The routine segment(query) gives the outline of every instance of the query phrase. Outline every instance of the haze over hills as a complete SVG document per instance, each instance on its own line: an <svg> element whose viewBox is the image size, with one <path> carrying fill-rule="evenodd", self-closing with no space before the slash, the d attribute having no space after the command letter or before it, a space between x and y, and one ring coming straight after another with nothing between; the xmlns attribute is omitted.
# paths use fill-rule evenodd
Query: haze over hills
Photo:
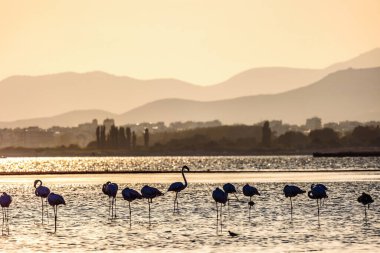
<svg viewBox="0 0 380 253"><path fill-rule="evenodd" d="M94 118L103 119L108 116L115 119L117 124L165 121L163 122L184 121L190 120L197 121L205 121L218 119L227 124L241 123L250 124L265 120L280 119L284 122L302 124L307 117L318 116L325 122L331 121L354 120L367 121L380 119L380 67L365 69L347 69L330 74L324 78L310 85L278 94L249 96L231 99L207 102L179 99L165 99L152 102L119 115L101 111L85 111L73 112L46 119L33 119L15 122L0 122L0 127L9 127L38 125L42 127L57 125L67 126L90 121Z"/></svg>
<svg viewBox="0 0 380 253"><path fill-rule="evenodd" d="M380 118L380 68L373 68L369 69L349 69L336 72L311 85L275 95L267 95L249 96L232 99L209 102L203 102L175 99L160 100L132 110L116 118L119 123L149 121L163 121L167 122L191 120L202 121L218 119L227 124L240 123L252 124L262 120L280 119L285 122L301 124L305 122L305 119L314 116L319 116L326 122L331 121L354 120L368 121Z"/></svg>
<svg viewBox="0 0 380 253"><path fill-rule="evenodd" d="M380 66L380 47L345 62L335 64L327 68L319 70L276 67L256 68L243 72L219 84L208 86L199 86L178 80L172 79L138 80L133 78L110 75L103 72L93 72L80 74L71 72L41 76L13 76L0 82L0 109L0 120L4 122L22 119L52 117L50 116L78 110L91 110L95 108L116 113L121 113L153 101L171 98L204 101L224 100L243 96L263 94L273 94L301 87L317 81L336 70L350 68L375 67ZM36 122L42 126L62 124L61 117L54 117L49 120L50 124L45 124L47 119L40 119ZM0 126L24 126L24 121L17 122L1 123ZM85 121L89 116L85 117L83 111L83 120L77 123ZM75 123L75 120L69 120L66 115L67 122ZM93 110L91 115L95 115ZM98 118L103 117L99 114Z"/></svg>

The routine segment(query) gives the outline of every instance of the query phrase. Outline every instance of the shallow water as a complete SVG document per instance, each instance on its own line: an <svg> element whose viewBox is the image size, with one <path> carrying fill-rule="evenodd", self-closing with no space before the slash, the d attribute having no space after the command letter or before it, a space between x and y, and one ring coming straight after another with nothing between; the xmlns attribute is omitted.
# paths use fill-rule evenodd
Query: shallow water
<svg viewBox="0 0 380 253"><path fill-rule="evenodd" d="M168 188L170 182L182 180L180 174L139 174L71 175L39 176L51 190L64 196L67 205L58 207L58 231L53 235L54 225L51 206L49 208L50 222L41 226L41 200L34 195L33 181L38 176L0 176L0 191L6 191L14 197L10 212L10 234L2 236L0 240L0 251L9 252L15 251L26 252L35 250L56 252L79 251L160 251L245 252L250 251L273 252L291 252L320 251L339 252L343 250L353 252L375 252L380 245L380 209L378 203L378 198L380 191L380 171L375 171L370 174L366 172L345 173L339 172L326 172L320 173L302 172L272 173L268 181L268 173L264 172L259 173L189 174L189 186L180 195L180 214L172 214L174 194L168 193L154 200L152 206L152 225L148 221L148 201L140 200L132 203L132 223L130 228L128 205L121 197L120 190L117 199L117 219L110 220L108 214L108 198L102 194L101 187L103 182L111 180L119 183L119 189L127 186L139 190L146 182L164 191ZM293 199L294 210L291 217L289 200L282 195L283 184L293 182L307 190L315 179L325 183L329 189L329 197L322 208L319 221L316 202L303 195ZM223 208L223 227L216 226L216 209L211 194L213 189L229 181L234 182L239 191L238 197L245 202L231 202L229 216L226 207ZM245 182L251 183L259 189L261 196L254 198L255 205L249 222L247 200L241 193L241 189ZM374 196L375 201L365 218L364 209L356 200L363 190ZM229 237L228 230L238 233L239 237Z"/></svg>
<svg viewBox="0 0 380 253"><path fill-rule="evenodd" d="M314 158L311 156L216 156L212 157L208 156L195 156L193 157L75 157L71 158L51 157L29 158L12 158L0 159L0 172L17 172L21 173L34 172L66 171L87 172L106 171L110 172L125 171L174 171L186 164L194 171L257 171L280 170L284 171L331 170L345 170L349 169L362 170L376 170L380 169L380 157L355 157L333 158Z"/></svg>

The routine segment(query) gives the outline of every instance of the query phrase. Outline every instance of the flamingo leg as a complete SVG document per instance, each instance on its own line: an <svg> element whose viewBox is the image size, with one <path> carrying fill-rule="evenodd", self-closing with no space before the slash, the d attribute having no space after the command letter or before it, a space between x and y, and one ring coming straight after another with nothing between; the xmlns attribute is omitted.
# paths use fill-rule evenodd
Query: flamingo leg
<svg viewBox="0 0 380 253"><path fill-rule="evenodd" d="M2 219L3 217L2 222L2 234L3 234L5 219L4 212L4 208L2 208Z"/></svg>
<svg viewBox="0 0 380 253"><path fill-rule="evenodd" d="M318 218L320 214L320 208L319 203L317 198L317 202L318 214Z"/></svg>
<svg viewBox="0 0 380 253"><path fill-rule="evenodd" d="M178 193L177 191L176 193L174 201L174 205L173 212L174 214L176 209L176 204Z"/></svg>
<svg viewBox="0 0 380 253"><path fill-rule="evenodd" d="M230 200L228 198L227 202L228 216L229 217L230 216L230 212L229 208L230 204Z"/></svg>
<svg viewBox="0 0 380 253"><path fill-rule="evenodd" d="M131 218L132 220L131 211L131 204L132 203L128 202L129 204L129 208L130 222L130 229L131 227Z"/></svg>
<svg viewBox="0 0 380 253"><path fill-rule="evenodd" d="M44 207L43 198L41 197L42 211L42 225L43 223L44 211Z"/></svg>
<svg viewBox="0 0 380 253"><path fill-rule="evenodd" d="M220 219L221 231L222 232L223 225L223 221L222 210L223 204L221 203Z"/></svg>
<svg viewBox="0 0 380 253"><path fill-rule="evenodd" d="M177 211L179 214L179 198L177 196L177 202L176 200L177 206Z"/></svg>
<svg viewBox="0 0 380 253"><path fill-rule="evenodd" d="M57 217L56 206L53 206L54 218L54 223L55 221L54 228L55 226L54 233L56 233L56 229Z"/></svg>
<svg viewBox="0 0 380 253"><path fill-rule="evenodd" d="M151 209L150 205L150 201L148 198L148 202L149 214L149 225L151 225L151 213L150 215Z"/></svg>
<svg viewBox="0 0 380 253"><path fill-rule="evenodd" d="M217 227L217 234L218 232L218 228L219 224L218 219L219 221L218 207L218 203L216 202L215 201L216 205L216 212L217 216L216 214L217 220L216 218L217 224L216 229Z"/></svg>
<svg viewBox="0 0 380 253"><path fill-rule="evenodd" d="M46 208L47 216L47 220L49 224L49 210L50 209ZM48 202L47 197L45 201L45 206L48 207Z"/></svg>
<svg viewBox="0 0 380 253"><path fill-rule="evenodd" d="M116 218L117 217L116 213L117 209L116 200L116 196L114 199L114 206L115 204L114 213L115 211L114 217Z"/></svg>
<svg viewBox="0 0 380 253"><path fill-rule="evenodd" d="M293 209L292 202L292 198L290 196L291 209L292 211Z"/></svg>

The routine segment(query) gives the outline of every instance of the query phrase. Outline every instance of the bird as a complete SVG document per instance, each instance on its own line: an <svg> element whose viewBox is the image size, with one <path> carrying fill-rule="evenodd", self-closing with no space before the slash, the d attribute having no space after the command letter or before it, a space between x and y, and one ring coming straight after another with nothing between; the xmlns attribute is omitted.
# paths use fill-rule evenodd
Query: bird
<svg viewBox="0 0 380 253"><path fill-rule="evenodd" d="M189 172L190 170L187 166L183 166L181 171L183 179L184 179L184 183L180 182L176 182L171 184L168 189L168 193L170 191L172 191L176 193L175 195L173 212L175 212L176 208L176 204L177 206L177 211L179 211L178 204L178 193L185 189L186 188L188 184L184 173L185 170Z"/></svg>
<svg viewBox="0 0 380 253"><path fill-rule="evenodd" d="M66 203L64 199L61 195L51 192L48 196L47 198L49 205L51 205L53 208L54 214L55 226L54 233L56 233L57 225L58 207L60 205L66 205Z"/></svg>
<svg viewBox="0 0 380 253"><path fill-rule="evenodd" d="M364 205L365 211L365 216L367 216L367 211L366 213L367 206L369 210L370 204L372 204L374 201L370 195L364 192L363 192L361 196L359 196L357 200L358 200L358 202Z"/></svg>
<svg viewBox="0 0 380 253"><path fill-rule="evenodd" d="M163 193L156 188L145 185L146 186L142 187L141 192L143 198L148 199L149 213L149 224L151 224L151 220L150 209L151 211L150 205L152 202L153 198L155 198L164 195Z"/></svg>
<svg viewBox="0 0 380 253"><path fill-rule="evenodd" d="M284 189L283 190L285 197L288 198L289 196L291 205L291 212L293 208L292 203L292 197L296 197L299 194L303 194L307 191L305 191L301 189L297 186L293 185L285 185Z"/></svg>
<svg viewBox="0 0 380 253"><path fill-rule="evenodd" d="M311 199L316 199L317 203L318 211L318 218L319 216L320 210L320 206L319 201L320 201L325 198L328 198L327 193L326 194L327 187L321 184L317 184L317 185L312 184L311 187L311 191L308 191L308 197Z"/></svg>
<svg viewBox="0 0 380 253"><path fill-rule="evenodd" d="M236 194L237 193L236 189L234 185L230 183L227 183L223 185L223 189L226 194L227 192L227 202L228 214L229 212L229 205L230 199L228 197L229 194L234 194L235 197L238 202L239 200Z"/></svg>
<svg viewBox="0 0 380 253"><path fill-rule="evenodd" d="M131 189L127 187L126 188L122 190L122 193L123 199L128 201L129 207L130 225L131 227L131 202L137 199L142 199L142 195L140 193L135 190Z"/></svg>
<svg viewBox="0 0 380 253"><path fill-rule="evenodd" d="M317 184L313 184L311 185L311 189L315 187L321 188L325 190L326 191L328 191L328 189L324 184L320 184L321 183ZM319 204L320 204L320 207L323 206L324 202L324 198L322 198Z"/></svg>
<svg viewBox="0 0 380 253"><path fill-rule="evenodd" d="M4 191L0 197L0 204L2 208L3 219L2 226L2 235L4 232L4 228L6 228L8 235L9 233L9 222L8 224L9 218L9 207L12 202L12 197L6 193Z"/></svg>
<svg viewBox="0 0 380 253"><path fill-rule="evenodd" d="M218 187L212 192L212 197L214 200L216 205L217 215L217 224L218 222L219 217L218 210L218 203L220 204L221 208L220 215L221 223L220 223L222 228L222 206L226 204L227 200L227 193L226 193Z"/></svg>
<svg viewBox="0 0 380 253"><path fill-rule="evenodd" d="M102 192L109 197L109 213L111 213L111 219L116 218L116 197L118 189L118 185L116 183L112 183L109 181L102 185Z"/></svg>
<svg viewBox="0 0 380 253"><path fill-rule="evenodd" d="M240 234L235 233L231 231L228 231L228 232L231 237L235 237L239 235Z"/></svg>
<svg viewBox="0 0 380 253"><path fill-rule="evenodd" d="M249 185L249 184L245 184L247 185L244 185L242 191L243 189L243 194L248 197L250 197L248 204L249 208L249 219L251 218L251 214L250 216L252 206L255 204L252 200L252 198L255 194L256 195L260 196L261 195L255 187Z"/></svg>
<svg viewBox="0 0 380 253"><path fill-rule="evenodd" d="M42 222L43 224L44 208L44 203L43 199L46 199L46 201L49 194L50 194L50 190L49 188L42 185L42 181L38 179L34 181L35 194L36 196L41 198L42 212ZM48 211L47 213L47 218L48 216Z"/></svg>

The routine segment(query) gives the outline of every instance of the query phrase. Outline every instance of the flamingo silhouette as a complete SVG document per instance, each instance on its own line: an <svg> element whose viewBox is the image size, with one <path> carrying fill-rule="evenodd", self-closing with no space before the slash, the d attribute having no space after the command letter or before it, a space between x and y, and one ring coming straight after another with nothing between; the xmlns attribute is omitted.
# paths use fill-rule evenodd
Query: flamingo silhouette
<svg viewBox="0 0 380 253"><path fill-rule="evenodd" d="M326 194L327 187L321 184L317 184L317 185L312 184L311 187L311 191L308 192L308 197L311 199L316 199L317 203L318 211L318 216L319 218L320 210L320 205L319 201L320 201L325 198L328 198L327 193Z"/></svg>
<svg viewBox="0 0 380 253"><path fill-rule="evenodd" d="M218 187L212 192L212 197L214 200L216 205L217 217L217 230L218 228L218 221L219 217L218 208L218 202L220 205L221 210L220 213L220 217L221 223L220 221L221 228L222 230L222 208L226 203L228 198L228 194L226 193Z"/></svg>
<svg viewBox="0 0 380 253"><path fill-rule="evenodd" d="M35 194L36 196L41 198L42 212L42 223L43 225L44 207L44 198L47 202L47 198L50 193L50 189L49 188L42 185L42 181L38 179L34 181ZM48 211L47 213L47 219L48 217Z"/></svg>
<svg viewBox="0 0 380 253"><path fill-rule="evenodd" d="M364 205L365 215L366 218L367 216L367 205L369 210L369 208L371 203L375 202L374 201L370 195L364 192L363 192L361 196L359 196L357 200L358 200L358 202Z"/></svg>
<svg viewBox="0 0 380 253"><path fill-rule="evenodd" d="M131 211L131 202L137 199L142 199L142 195L138 192L134 190L127 187L126 188L122 190L122 195L125 201L126 200L127 200L129 205L129 209L130 223L130 228L131 226L131 218L132 220Z"/></svg>
<svg viewBox="0 0 380 253"><path fill-rule="evenodd" d="M230 183L227 183L223 185L223 189L224 191L227 195L227 203L228 213L229 215L229 210L230 198L228 198L229 193L230 194L234 194L235 197L238 202L239 200L236 194L237 193L236 189L234 185Z"/></svg>
<svg viewBox="0 0 380 253"><path fill-rule="evenodd" d="M52 192L48 195L47 199L50 206L51 205L53 207L54 213L55 226L54 233L56 233L57 225L58 207L60 205L66 205L64 198L60 195L56 194Z"/></svg>
<svg viewBox="0 0 380 253"><path fill-rule="evenodd" d="M249 221L251 218L251 209L254 204L256 204L252 201L252 197L255 195L261 196L259 195L261 195L255 187L251 186L248 184L247 184L243 186L243 194L248 197L250 197L250 199L248 203L249 207Z"/></svg>
<svg viewBox="0 0 380 253"><path fill-rule="evenodd" d="M168 190L168 191L172 191L176 193L174 201L174 205L173 212L175 212L176 208L176 204L177 206L177 211L179 211L178 202L178 196L179 192L180 192L186 188L188 184L184 173L185 169L186 171L190 171L190 170L187 166L183 166L182 169L181 173L184 180L184 184L181 182L176 182L171 184Z"/></svg>
<svg viewBox="0 0 380 253"><path fill-rule="evenodd" d="M102 192L109 197L109 213L111 213L111 219L116 218L116 197L118 189L118 185L116 183L112 183L108 181L102 186Z"/></svg>
<svg viewBox="0 0 380 253"><path fill-rule="evenodd" d="M164 195L163 193L156 188L145 185L141 190L142 197L147 199L148 200L149 212L149 224L151 224L151 209L150 205L152 202L153 198Z"/></svg>
<svg viewBox="0 0 380 253"><path fill-rule="evenodd" d="M328 189L324 184L320 184L320 183L318 184L313 184L311 185L311 189L313 189L315 187L320 188L324 190L326 193L328 190ZM324 199L326 198L322 198L320 201L319 205L321 206L319 207L322 207L324 203Z"/></svg>
<svg viewBox="0 0 380 253"><path fill-rule="evenodd" d="M3 221L2 224L2 234L4 234L4 227L7 231L8 236L9 234L9 207L12 201L12 197L6 193L4 191L0 197L0 204L2 208Z"/></svg>
<svg viewBox="0 0 380 253"><path fill-rule="evenodd" d="M307 191L305 191L301 189L297 186L293 185L285 185L284 189L283 190L285 197L288 198L288 197L290 198L291 208L291 213L293 209L292 202L292 197L296 197L299 194L303 194Z"/></svg>

